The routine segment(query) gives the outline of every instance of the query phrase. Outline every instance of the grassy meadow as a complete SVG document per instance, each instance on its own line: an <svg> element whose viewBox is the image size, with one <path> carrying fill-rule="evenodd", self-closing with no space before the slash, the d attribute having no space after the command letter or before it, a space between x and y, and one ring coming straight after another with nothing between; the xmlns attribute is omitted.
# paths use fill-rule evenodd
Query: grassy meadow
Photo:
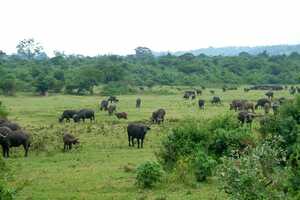
<svg viewBox="0 0 300 200"><path fill-rule="evenodd" d="M194 100L182 100L183 91L167 87L161 89L172 91L167 95L159 95L147 94L118 96L119 100L116 110L128 112L128 120L118 119L114 116L110 116L104 111L99 111L99 102L106 97L100 96L86 96L52 95L45 97L33 96L26 94L19 94L15 97L7 97L1 96L0 99L10 111L9 119L17 122L27 131L34 136L28 159L23 157L23 148L14 148L11 152L11 157L5 161L12 170L13 175L9 180L9 184L14 187L25 186L17 194L17 199L24 200L72 200L109 200L114 199L118 200L145 199L153 200L166 199L178 200L209 199L226 199L224 194L219 192L214 178L210 178L206 183L186 185L175 179L170 174L156 188L145 190L139 189L135 184L135 168L140 164L148 160L155 161L155 152L158 148L163 137L167 135L176 123L187 118L201 119L209 119L219 115L230 113L234 114L234 111L229 111L229 102L234 99L246 99L253 101L264 96L265 91L252 91L245 93L241 87L237 90L223 92L219 89L215 89L215 96L220 96L223 104L219 106L213 106L208 102L212 96L207 89ZM126 128L128 123L137 121L147 123L153 111L159 108L163 108L167 111L165 124L152 126L146 137L143 149L132 148L128 147ZM87 122L78 124L70 123L58 123L58 118L64 109L80 109L89 108L96 110L96 123ZM69 152L63 153L62 133L68 131L80 138L80 145ZM291 97L287 90L275 92L275 97ZM199 110L197 102L198 98L206 100L205 110ZM138 96L142 99L142 105L140 109L135 109L135 101ZM258 122L254 122L254 129L258 127Z"/></svg>

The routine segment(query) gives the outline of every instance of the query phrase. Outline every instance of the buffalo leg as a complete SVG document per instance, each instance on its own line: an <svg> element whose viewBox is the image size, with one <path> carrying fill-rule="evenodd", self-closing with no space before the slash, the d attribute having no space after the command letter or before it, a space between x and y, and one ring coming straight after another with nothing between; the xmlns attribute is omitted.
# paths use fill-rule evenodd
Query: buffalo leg
<svg viewBox="0 0 300 200"><path fill-rule="evenodd" d="M24 147L25 155L23 156L27 157L28 155L28 146L29 145L25 144L22 146Z"/></svg>
<svg viewBox="0 0 300 200"><path fill-rule="evenodd" d="M140 147L140 139L137 139L138 147L139 149Z"/></svg>
<svg viewBox="0 0 300 200"><path fill-rule="evenodd" d="M134 139L135 138L131 137L132 145L134 148Z"/></svg>
<svg viewBox="0 0 300 200"><path fill-rule="evenodd" d="M143 145L144 139L141 139L141 148L143 148Z"/></svg>
<svg viewBox="0 0 300 200"><path fill-rule="evenodd" d="M128 138L129 148L131 145L130 140L131 140L130 136L128 136Z"/></svg>
<svg viewBox="0 0 300 200"><path fill-rule="evenodd" d="M69 150L73 149L72 148L72 144L69 144Z"/></svg>
<svg viewBox="0 0 300 200"><path fill-rule="evenodd" d="M6 153L8 159L9 157L9 147L6 147Z"/></svg>

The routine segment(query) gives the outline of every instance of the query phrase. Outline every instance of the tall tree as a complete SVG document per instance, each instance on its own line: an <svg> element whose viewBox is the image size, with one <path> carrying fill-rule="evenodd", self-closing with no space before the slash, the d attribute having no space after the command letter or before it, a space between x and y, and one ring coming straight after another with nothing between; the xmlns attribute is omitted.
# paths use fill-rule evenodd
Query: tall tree
<svg viewBox="0 0 300 200"><path fill-rule="evenodd" d="M17 49L18 55L22 56L23 58L30 59L36 58L42 55L42 54L46 54L43 51L43 47L37 42L32 38L28 38L30 39L25 39L20 41L16 47Z"/></svg>

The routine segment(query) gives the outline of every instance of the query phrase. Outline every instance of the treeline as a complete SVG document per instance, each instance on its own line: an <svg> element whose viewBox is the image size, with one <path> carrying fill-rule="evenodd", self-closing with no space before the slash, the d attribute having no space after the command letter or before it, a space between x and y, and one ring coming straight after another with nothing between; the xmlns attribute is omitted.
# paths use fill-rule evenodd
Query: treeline
<svg viewBox="0 0 300 200"><path fill-rule="evenodd" d="M211 57L204 55L195 56L189 53L180 56L176 56L169 54L158 57L153 56L151 50L145 47L140 47L136 48L136 54L127 56L109 55L97 56L93 57L78 55L67 55L56 51L54 57L50 58L39 49L30 49L33 45L28 48L26 42L21 48L18 44L18 54L8 55L0 51L0 88L4 94L11 95L18 91L33 92L37 92L44 96L48 92L58 92L82 94L93 93L95 86L105 84L107 88L123 88L124 93L128 92L132 87L141 86L151 87L155 85L182 85L197 86L254 84L296 84L300 82L300 55L297 53L293 53L287 56L283 55L271 56L265 53L254 56L246 53L241 53L237 56L226 57L222 56L215 56Z"/></svg>

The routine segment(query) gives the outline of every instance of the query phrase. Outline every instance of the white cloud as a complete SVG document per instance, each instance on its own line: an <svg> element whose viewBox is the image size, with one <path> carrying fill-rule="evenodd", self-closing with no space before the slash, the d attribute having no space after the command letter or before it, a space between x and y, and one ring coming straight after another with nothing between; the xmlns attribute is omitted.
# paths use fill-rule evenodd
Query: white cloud
<svg viewBox="0 0 300 200"><path fill-rule="evenodd" d="M56 50L87 55L92 55L112 53L121 54L133 53L134 48L141 45L146 46L156 51L170 51L194 49L211 46L225 46L264 45L294 43L300 43L300 26L298 26L300 1L294 0L164 0L75 0L71 1L63 0L0 0L0 49L9 53L16 52L15 47L18 41L25 38L33 37L43 45L48 54Z"/></svg>

